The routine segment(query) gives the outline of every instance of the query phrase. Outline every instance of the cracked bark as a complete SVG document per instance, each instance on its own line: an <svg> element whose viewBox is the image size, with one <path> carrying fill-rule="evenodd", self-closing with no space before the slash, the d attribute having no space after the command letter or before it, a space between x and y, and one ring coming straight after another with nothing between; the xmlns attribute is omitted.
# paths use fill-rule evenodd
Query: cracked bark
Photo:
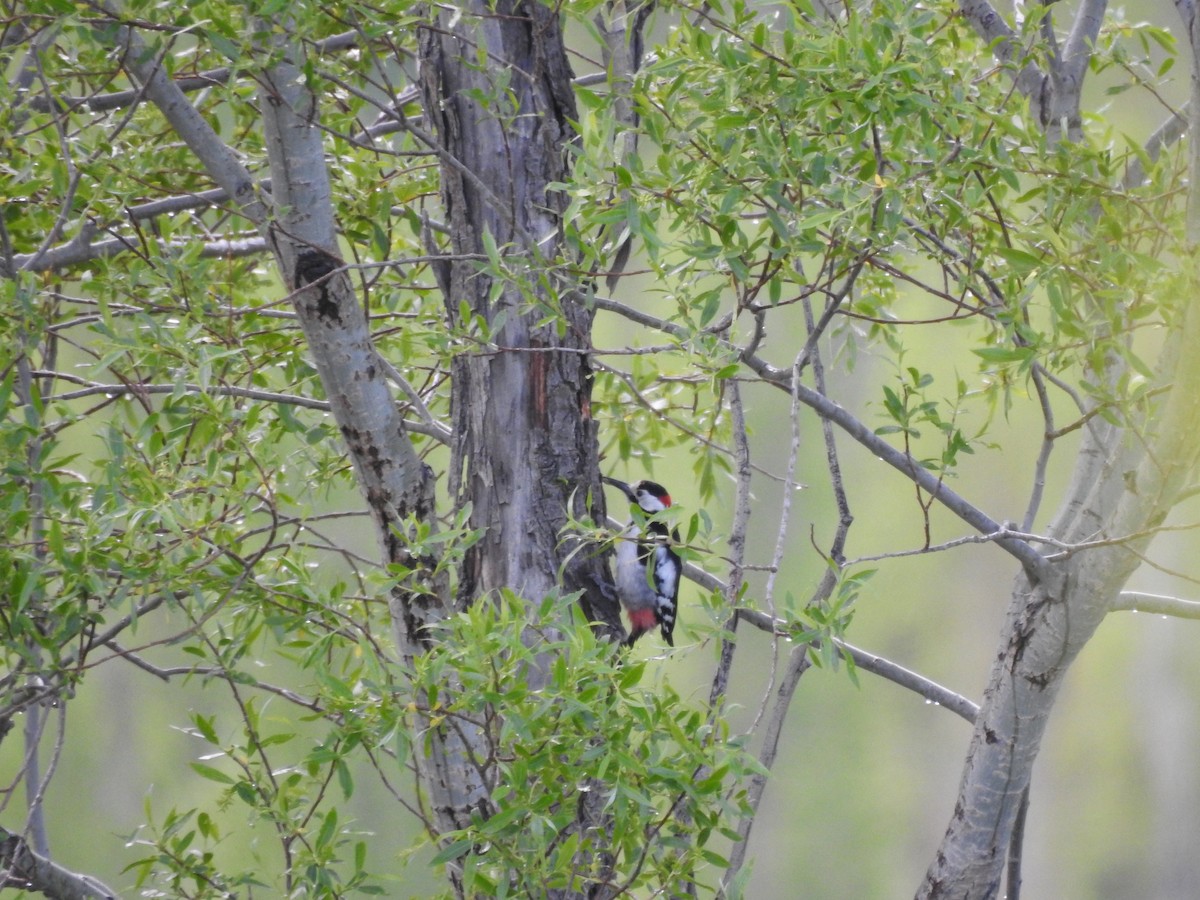
<svg viewBox="0 0 1200 900"><path fill-rule="evenodd" d="M409 663L428 648L427 626L475 600L506 588L535 600L561 589L579 592L583 613L612 637L624 636L606 560L563 537L569 514L605 521L598 462L597 426L590 414L590 335L593 313L577 286L555 274L565 198L550 186L565 180L574 106L571 77L556 12L540 4L509 2L468 4L457 14L442 9L421 36L421 71L426 106L443 172L443 200L451 227L452 259L436 266L452 327L478 315L493 327L492 344L462 354L453 362L451 494L457 505L473 504L470 525L485 534L466 556L454 599L445 582L412 581L395 590L390 601L397 644ZM352 282L340 259L316 98L301 73L299 47L283 47L283 60L262 73L260 98L270 170L270 194L254 179L164 72L133 29L121 28L116 35L126 46L125 66L226 193L266 239L275 255L376 525L385 560L415 566L403 537L408 517L434 523L433 473L418 458L389 387ZM489 792L479 760L487 758L487 739L477 728L429 727L424 751L414 755L439 833L462 828L489 811ZM485 235L502 250L507 273L483 273L461 255L486 253ZM598 810L580 808L579 828L597 828ZM488 54L488 66L478 66L480 49Z"/></svg>
<svg viewBox="0 0 1200 900"><path fill-rule="evenodd" d="M441 10L420 34L420 77L427 123L441 163L442 201L450 233L451 258L437 267L450 327L465 330L474 319L487 323L491 338L462 352L451 362L453 438L449 489L458 507L471 502L470 526L484 534L467 552L460 570L455 604L459 609L506 588L534 600L559 591L578 592L582 612L611 638L624 636L606 560L565 536L570 516L606 521L599 475L597 424L590 414L592 371L589 355L593 312L580 289L555 267L562 248L562 216L568 199L552 185L568 180L567 145L575 139L572 79L556 11L537 2L464 3L457 11ZM581 792L574 831L604 832L603 791ZM582 890L555 890L553 897L605 897L610 893L602 877ZM590 846L603 841L581 842L581 870L593 867ZM490 242L500 257L483 270L472 258L487 254Z"/></svg>
<svg viewBox="0 0 1200 900"><path fill-rule="evenodd" d="M580 592L584 612L614 635L621 634L619 610L602 560L561 540L568 513L605 521L599 478L597 424L590 415L592 374L589 351L593 313L578 288L552 268L561 246L562 214L568 198L550 186L567 178L567 144L575 139L570 120L576 117L570 71L555 10L536 3L510 2L467 4L459 14L445 11L421 35L421 78L426 111L442 162L442 193L454 257L445 264L447 315L455 329L467 326L462 313L483 319L493 329L490 344L460 353L452 363L454 436L450 488L458 504L472 501L471 525L486 534L466 555L456 600L460 606L505 587L532 598L545 596L561 587ZM486 253L485 235L499 248L507 277L481 269L466 257ZM491 63L484 69L477 64L478 53L486 53ZM553 310L561 320L541 322Z"/></svg>

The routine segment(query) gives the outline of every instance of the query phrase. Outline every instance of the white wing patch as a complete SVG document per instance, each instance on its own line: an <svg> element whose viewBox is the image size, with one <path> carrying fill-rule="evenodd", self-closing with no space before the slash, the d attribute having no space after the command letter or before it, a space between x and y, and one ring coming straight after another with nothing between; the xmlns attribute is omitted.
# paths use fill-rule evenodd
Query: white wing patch
<svg viewBox="0 0 1200 900"><path fill-rule="evenodd" d="M672 551L666 546L660 543L654 550L654 577L656 592L659 596L659 606L673 605L678 592L678 574L677 567L671 564Z"/></svg>

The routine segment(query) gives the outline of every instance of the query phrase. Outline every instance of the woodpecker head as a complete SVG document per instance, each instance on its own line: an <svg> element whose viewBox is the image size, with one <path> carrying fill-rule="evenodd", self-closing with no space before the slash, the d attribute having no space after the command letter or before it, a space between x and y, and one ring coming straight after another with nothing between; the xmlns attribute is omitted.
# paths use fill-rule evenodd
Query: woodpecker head
<svg viewBox="0 0 1200 900"><path fill-rule="evenodd" d="M627 496L631 503L635 503L646 513L658 512L670 507L672 502L669 494L663 486L653 481L643 480L632 486L625 482L606 476L602 476L603 481L618 488Z"/></svg>

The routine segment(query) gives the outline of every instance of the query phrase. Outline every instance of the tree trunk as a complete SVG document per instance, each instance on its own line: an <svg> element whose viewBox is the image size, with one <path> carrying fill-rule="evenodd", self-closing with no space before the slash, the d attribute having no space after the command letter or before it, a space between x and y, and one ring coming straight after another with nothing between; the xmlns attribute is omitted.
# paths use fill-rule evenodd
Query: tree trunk
<svg viewBox="0 0 1200 900"><path fill-rule="evenodd" d="M1193 351L1200 341L1200 311L1189 297L1169 333L1158 366L1166 396L1146 411L1128 409L1120 425L1095 415L1085 427L1072 482L1047 536L1066 545L1092 544L1090 548L1049 555L1045 566L1026 570L1018 577L997 657L976 722L959 792L947 831L916 897L920 898L996 898L1014 823L1055 700L1067 670L1111 608L1130 575L1140 564L1153 531L1177 502L1197 464L1196 430L1200 429L1200 355ZM1079 139L1078 98L1087 64L1088 46L1103 16L1103 0L1090 0L1081 6L1063 53L1051 55L1038 110L1052 140ZM982 35L1010 39L1001 20L973 14L972 9L991 7L981 3L962 7ZM1194 178L1189 201L1189 239L1194 248L1200 241L1200 211ZM1097 377L1115 386L1123 363L1113 358ZM1200 83L1193 68L1192 128L1200 105ZM1200 284L1193 253L1189 285L1193 292ZM1200 172L1200 158L1193 141L1192 172ZM1195 46L1195 22L1185 16Z"/></svg>
<svg viewBox="0 0 1200 900"><path fill-rule="evenodd" d="M450 255L436 268L452 330L476 337L452 362L453 441L449 489L458 509L471 503L470 526L484 534L466 553L459 574L456 602L459 609L506 588L533 601L560 591L580 592L581 611L611 637L622 635L618 605L604 558L567 537L568 517L606 520L599 474L597 424L590 415L592 372L589 355L593 312L561 259L565 195L552 185L567 181L568 145L575 137L571 122L576 116L572 83L557 11L539 3L502 0L494 5L475 1L454 12L440 11L434 24L421 32L421 79L426 115L441 162L442 203L450 232ZM579 804L577 828L581 831L603 830L602 791L592 791ZM439 826L453 826L472 811L468 807L439 817ZM589 896L604 896L603 885L595 885ZM559 890L555 898L581 895Z"/></svg>
<svg viewBox="0 0 1200 900"><path fill-rule="evenodd" d="M918 898L990 898L998 895L1002 869L1021 795L1028 785L1045 727L1066 671L1114 603L1125 582L1141 562L1152 533L1179 498L1198 462L1195 435L1200 428L1200 355L1189 351L1200 343L1200 309L1191 303L1168 341L1161 370L1170 393L1138 423L1122 428L1094 419L1081 447L1072 486L1048 536L1066 544L1100 544L1066 554L1046 567L1040 583L1031 584L1024 573L1019 577L1000 649L975 726L958 797L947 832L918 893Z"/></svg>
<svg viewBox="0 0 1200 900"><path fill-rule="evenodd" d="M593 313L560 259L565 194L551 186L565 181L576 110L557 11L538 2L496 2L474 2L453 13L444 9L421 36L421 76L426 112L442 163L442 198L450 231L451 254L440 269L448 319L456 331L470 332L483 322L484 337L458 354L452 365L454 438L450 488L457 504L472 503L470 524L485 536L468 551L460 576L456 601L461 607L505 587L534 600L561 589L580 592L584 614L620 634L619 610L602 559L563 540L568 514L605 521L599 478L597 426L590 413L592 373L589 355Z"/></svg>

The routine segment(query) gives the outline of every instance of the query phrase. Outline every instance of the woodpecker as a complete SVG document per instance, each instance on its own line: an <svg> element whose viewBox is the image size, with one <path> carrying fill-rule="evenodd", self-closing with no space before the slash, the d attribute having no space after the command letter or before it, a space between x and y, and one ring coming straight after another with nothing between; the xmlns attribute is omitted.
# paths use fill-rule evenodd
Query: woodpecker
<svg viewBox="0 0 1200 900"><path fill-rule="evenodd" d="M660 625L662 639L673 648L673 632L677 617L677 600L682 567L680 557L670 548L669 539L680 540L677 530L669 536L666 524L651 517L642 524L635 518L618 539L616 550L617 567L616 576L617 591L631 623L627 645L631 646L642 635ZM663 486L655 482L644 480L633 486L605 475L602 480L618 488L649 517L671 506L671 498Z"/></svg>

